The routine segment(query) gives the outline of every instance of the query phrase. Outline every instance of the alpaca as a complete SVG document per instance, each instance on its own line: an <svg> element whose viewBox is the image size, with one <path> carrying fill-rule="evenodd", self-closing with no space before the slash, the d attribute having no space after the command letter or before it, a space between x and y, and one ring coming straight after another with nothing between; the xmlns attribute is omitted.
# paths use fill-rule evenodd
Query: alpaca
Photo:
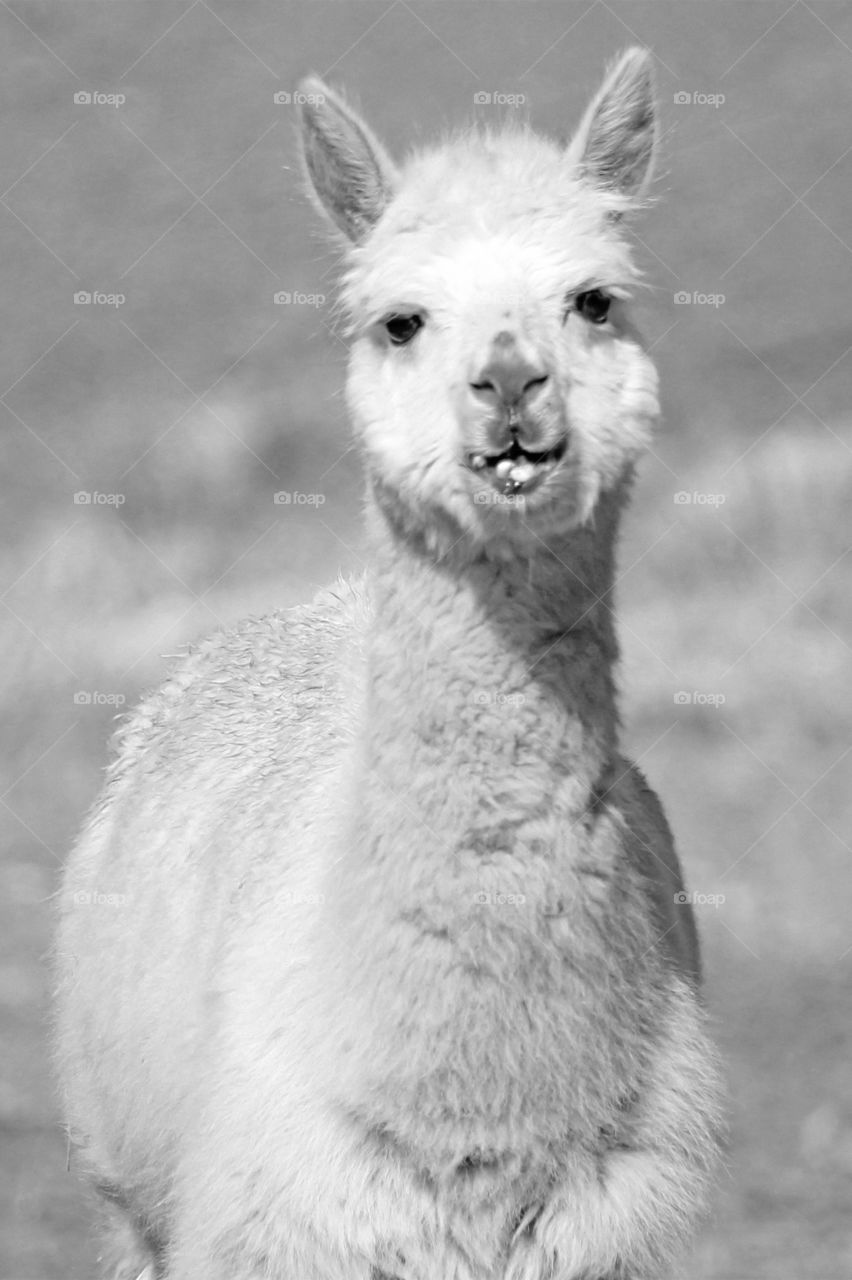
<svg viewBox="0 0 852 1280"><path fill-rule="evenodd" d="M687 1241L712 1186L721 1128L718 1071L700 1000L698 943L669 829L656 795L619 750L613 669L618 654L610 600L618 517L658 410L655 371L625 313L635 275L624 220L643 200L656 143L651 55L632 48L613 65L567 147L520 127L466 132L397 166L355 111L318 79L306 80L300 132L309 187L345 249L343 296L353 338L347 396L366 471L369 567L363 577L320 594L312 605L251 621L201 643L124 725L104 796L66 867L58 945L57 1058L74 1154L117 1217L108 1275L116 1280L570 1280L659 1280Z"/></svg>

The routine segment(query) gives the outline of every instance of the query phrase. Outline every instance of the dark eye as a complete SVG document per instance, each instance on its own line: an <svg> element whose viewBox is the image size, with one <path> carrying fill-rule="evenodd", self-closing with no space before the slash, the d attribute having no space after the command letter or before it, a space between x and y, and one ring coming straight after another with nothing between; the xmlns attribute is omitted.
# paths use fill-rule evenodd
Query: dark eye
<svg viewBox="0 0 852 1280"><path fill-rule="evenodd" d="M401 346L409 343L423 326L423 319L417 314L410 315L395 315L390 317L384 322L386 330L393 345Z"/></svg>
<svg viewBox="0 0 852 1280"><path fill-rule="evenodd" d="M603 324L607 320L611 299L605 293L598 289L593 289L577 294L575 300L575 309L590 323L598 325Z"/></svg>

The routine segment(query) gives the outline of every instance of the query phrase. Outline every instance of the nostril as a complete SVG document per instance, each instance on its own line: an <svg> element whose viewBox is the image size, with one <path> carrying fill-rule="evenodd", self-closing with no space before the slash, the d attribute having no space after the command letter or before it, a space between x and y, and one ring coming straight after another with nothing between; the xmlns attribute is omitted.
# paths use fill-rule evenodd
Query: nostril
<svg viewBox="0 0 852 1280"><path fill-rule="evenodd" d="M481 396L496 397L507 405L519 405L527 395L531 395L550 381L547 373L529 377L532 370L529 366L522 368L515 366L506 366L490 376L481 377L475 381L470 381L468 385L475 394Z"/></svg>

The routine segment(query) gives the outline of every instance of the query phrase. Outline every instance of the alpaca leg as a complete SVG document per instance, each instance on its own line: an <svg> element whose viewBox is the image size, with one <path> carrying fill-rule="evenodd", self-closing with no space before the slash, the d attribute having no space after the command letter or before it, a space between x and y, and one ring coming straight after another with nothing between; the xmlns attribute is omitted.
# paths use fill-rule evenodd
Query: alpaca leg
<svg viewBox="0 0 852 1280"><path fill-rule="evenodd" d="M164 1280L162 1250L139 1231L126 1215L110 1208L108 1220L103 1232L103 1247L99 1257L99 1271L104 1280Z"/></svg>
<svg viewBox="0 0 852 1280"><path fill-rule="evenodd" d="M517 1242L506 1271L506 1280L590 1280L657 1280L687 1243L702 1212L715 1167L722 1121L715 1056L689 993L673 1011L666 1033L661 1032L643 1092L618 1145L601 1152L580 1175L554 1194Z"/></svg>
<svg viewBox="0 0 852 1280"><path fill-rule="evenodd" d="M253 1221L219 1223L218 1227L202 1226L200 1220L177 1222L174 1250L170 1252L161 1280L268 1280L273 1277L277 1280L379 1280L380 1274L365 1263L345 1259L336 1251L322 1247L318 1241L305 1235L296 1223L283 1220L276 1213L275 1221L266 1224ZM381 1280L397 1280L390 1275Z"/></svg>

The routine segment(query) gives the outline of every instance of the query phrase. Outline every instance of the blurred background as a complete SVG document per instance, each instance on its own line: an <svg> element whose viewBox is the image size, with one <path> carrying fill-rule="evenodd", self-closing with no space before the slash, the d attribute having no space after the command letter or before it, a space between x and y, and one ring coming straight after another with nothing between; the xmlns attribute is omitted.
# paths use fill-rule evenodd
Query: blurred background
<svg viewBox="0 0 852 1280"><path fill-rule="evenodd" d="M571 129L611 56L634 41L656 53L664 136L656 206L636 224L637 252L649 282L636 308L663 380L664 425L643 467L621 544L621 599L625 743L664 798L681 850L704 941L709 1005L731 1076L733 1124L728 1176L688 1274L700 1280L847 1280L852 1271L852 1018L849 812L852 423L852 144L852 6L833 2L642 3L389 0L129 0L125 3L10 3L0 6L2 94L0 437L2 463L0 921L0 1275L8 1280L87 1280L95 1263L91 1203L68 1173L45 1045L50 979L46 964L59 866L100 784L113 721L192 639L243 616L303 601L332 576L361 566L359 464L351 451L341 390L347 353L334 319L335 258L302 191L295 166L293 97L299 76L312 68L351 94L395 154L475 117L492 122L518 112L555 134ZM321 495L317 503L274 503L278 493Z"/></svg>

